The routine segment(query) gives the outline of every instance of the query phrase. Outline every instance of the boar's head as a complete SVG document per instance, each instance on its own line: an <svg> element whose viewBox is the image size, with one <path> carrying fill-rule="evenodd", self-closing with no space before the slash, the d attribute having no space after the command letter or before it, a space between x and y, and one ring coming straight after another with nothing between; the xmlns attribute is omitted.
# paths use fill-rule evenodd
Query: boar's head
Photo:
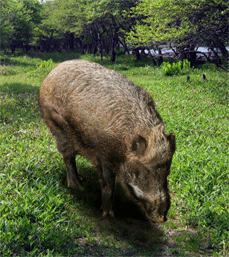
<svg viewBox="0 0 229 257"><path fill-rule="evenodd" d="M163 125L159 125L150 132L144 133L144 135L136 135L133 140L131 146L131 153L129 154L125 169L125 174L122 179L122 183L132 198L134 198L144 211L146 215L152 223L158 223L165 222L166 220L167 213L170 207L170 197L167 182L167 178L170 172L170 167L172 162L172 158L175 151L175 136L173 132L168 135L165 134L165 129Z"/></svg>

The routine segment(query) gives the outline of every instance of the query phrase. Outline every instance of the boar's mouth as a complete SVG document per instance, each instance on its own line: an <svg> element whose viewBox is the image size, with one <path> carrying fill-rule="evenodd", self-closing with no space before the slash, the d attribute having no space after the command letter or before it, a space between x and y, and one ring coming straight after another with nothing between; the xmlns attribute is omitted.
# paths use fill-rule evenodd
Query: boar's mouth
<svg viewBox="0 0 229 257"><path fill-rule="evenodd" d="M151 223L163 223L167 221L167 214L170 207L170 200L168 200L165 202L161 202L157 200L156 199L153 203L149 202L141 203L139 204L141 205L143 210L144 210L147 217L149 219Z"/></svg>
<svg viewBox="0 0 229 257"><path fill-rule="evenodd" d="M141 207L144 210L145 214L152 224L153 223L162 223L167 221L167 218L166 218L168 211L170 207L170 198L169 193L163 192L161 192L156 198L155 195L151 201L152 197L148 198L142 190L136 185L132 183L129 183L128 186L129 191L131 195Z"/></svg>

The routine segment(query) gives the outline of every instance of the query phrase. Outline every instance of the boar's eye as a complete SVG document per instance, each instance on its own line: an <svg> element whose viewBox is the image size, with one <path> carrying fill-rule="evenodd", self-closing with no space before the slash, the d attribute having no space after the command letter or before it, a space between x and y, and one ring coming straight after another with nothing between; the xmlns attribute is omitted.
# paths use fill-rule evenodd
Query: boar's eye
<svg viewBox="0 0 229 257"><path fill-rule="evenodd" d="M153 210L153 204L151 203L145 203L145 207L144 205L146 211L148 214L152 213L155 208Z"/></svg>
<svg viewBox="0 0 229 257"><path fill-rule="evenodd" d="M165 167L164 167L169 174L170 170L170 169L172 161L171 159L165 163Z"/></svg>
<svg viewBox="0 0 229 257"><path fill-rule="evenodd" d="M138 156L139 155L144 155L145 152L147 147L147 143L145 138L139 135L136 135L133 140L132 145L132 151L136 152Z"/></svg>
<svg viewBox="0 0 229 257"><path fill-rule="evenodd" d="M168 161L167 161L159 166L161 167L159 168L165 169L170 168L171 164L171 160L170 160Z"/></svg>
<svg viewBox="0 0 229 257"><path fill-rule="evenodd" d="M172 160L168 160L170 161L167 161L161 164L158 164L155 168L157 174L165 175L168 176L170 172L170 168Z"/></svg>

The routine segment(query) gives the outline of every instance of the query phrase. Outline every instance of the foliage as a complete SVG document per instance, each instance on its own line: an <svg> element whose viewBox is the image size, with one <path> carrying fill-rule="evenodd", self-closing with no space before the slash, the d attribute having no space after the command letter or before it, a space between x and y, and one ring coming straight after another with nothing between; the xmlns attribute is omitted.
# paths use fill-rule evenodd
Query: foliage
<svg viewBox="0 0 229 257"><path fill-rule="evenodd" d="M162 72L163 70L164 75L169 76L176 75L180 73L180 74L184 74L190 71L190 62L186 59L183 61L181 61L175 62L171 64L168 62L163 62L163 65L161 66Z"/></svg>
<svg viewBox="0 0 229 257"><path fill-rule="evenodd" d="M41 19L40 12L41 6L37 0L1 0L0 31L0 47L3 48L11 47L13 51L16 45L21 47L29 44L32 38L34 31L35 26L40 23Z"/></svg>
<svg viewBox="0 0 229 257"><path fill-rule="evenodd" d="M123 2L119 1L102 0L96 1L91 0L87 1L83 0L71 0L69 1L59 0L54 2L50 2L44 5L44 8L47 8L49 11L47 19L46 18L44 22L47 24L52 24L53 27L66 32L73 32L77 37L81 35L83 31L85 26L98 23L102 31L103 27L103 24L106 24L106 22L112 23L112 17L115 18L116 16L116 22L118 22L117 18L122 19L118 21L121 23L123 19L121 16L121 11L130 7L134 5L136 1L131 0ZM124 26L124 24L121 25Z"/></svg>
<svg viewBox="0 0 229 257"><path fill-rule="evenodd" d="M36 36L41 39L44 38L62 38L67 37L68 41L72 41L71 44L70 50L74 50L76 45L81 48L82 52L87 51L91 53L96 52L100 49L101 59L102 59L104 50L107 52L112 51L115 60L115 49L121 44L126 48L125 39L125 35L123 31L131 27L131 23L129 18L123 16L122 13L124 9L128 9L136 4L136 0L122 1L116 1L104 0L96 1L72 0L70 1L58 0L49 2L43 5L43 20L41 25L36 30Z"/></svg>
<svg viewBox="0 0 229 257"><path fill-rule="evenodd" d="M0 36L1 34L0 41L0 47L1 47L7 43L7 34L11 34L13 30L13 27L11 23L10 22L10 13L8 9L8 4L7 0L1 0L0 3Z"/></svg>
<svg viewBox="0 0 229 257"><path fill-rule="evenodd" d="M47 60L47 61L45 60L41 62L41 63L37 65L37 71L40 72L45 70L46 72L50 72L52 70L53 66L53 60L51 59Z"/></svg>
<svg viewBox="0 0 229 257"><path fill-rule="evenodd" d="M37 100L39 87L51 68L61 61L78 57L75 53L53 54L40 54L38 59L21 55L1 56L1 63L6 69L11 68L11 74L0 74L0 155L4 158L0 158L0 255L5 256L153 256L226 256L229 250L228 239L229 234L228 225L229 208L228 203L229 194L228 151L228 106L229 96L227 80L227 73L208 64L201 68L189 70L190 81L186 83L186 77L182 73L172 76L165 76L161 68L152 66L150 62L135 62L134 56L119 56L115 64L111 63L106 56L102 62L99 56L85 55L80 57L101 63L124 74L134 82L145 88L151 93L166 124L167 132L174 131L177 139L177 149L173 162L169 182L172 198L172 204L167 222L163 225L152 227L146 222L138 208L125 196L118 184L116 190L116 219L101 219L100 206L100 188L96 172L89 162L78 156L76 161L79 171L86 179L84 192L67 190L66 170L61 157L57 152L55 141L40 118ZM201 77L203 72L208 79L203 82Z"/></svg>
<svg viewBox="0 0 229 257"><path fill-rule="evenodd" d="M67 1L63 0L48 1L41 5L38 0L0 0L1 7L0 10L0 47L4 49L10 48L14 53L17 48L22 48L28 51L31 49L52 52L65 50L70 51L86 52L96 54L99 50L101 60L104 54L111 53L111 61L115 62L117 53L120 53L120 45L123 49L123 54L128 53L131 47L139 58L137 47L142 46L149 50L157 48L158 44L170 44L171 47L176 47L176 53L183 54L182 59L189 58L193 66L196 60L195 48L201 46L208 46L214 54L214 59L219 66L221 59L227 59L228 52L225 46L228 41L228 26L229 8L226 0L203 0L199 1L195 0L183 0L179 1L171 0L128 0L124 1L116 0L71 0ZM220 49L221 55L215 50ZM153 61L156 65L156 61L152 58ZM160 58L159 63L163 63ZM34 48L35 45L39 47Z"/></svg>
<svg viewBox="0 0 229 257"><path fill-rule="evenodd" d="M214 1L204 0L200 1L196 0L183 0L179 1L171 0L172 1L164 0L140 0L138 5L132 8L128 14L139 18L136 25L132 27L128 38L130 43L131 42L145 45L160 42L175 42L193 45L203 45L205 44L211 48L218 47L221 51L223 55L227 56L224 44L227 41L229 9L228 4L226 0L212 0Z"/></svg>

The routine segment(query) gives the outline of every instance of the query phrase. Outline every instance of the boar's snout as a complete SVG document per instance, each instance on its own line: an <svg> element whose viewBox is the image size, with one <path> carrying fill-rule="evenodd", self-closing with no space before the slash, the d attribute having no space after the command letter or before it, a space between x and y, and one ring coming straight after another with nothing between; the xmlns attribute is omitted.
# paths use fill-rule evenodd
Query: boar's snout
<svg viewBox="0 0 229 257"><path fill-rule="evenodd" d="M162 192L159 197L154 202L154 210L148 213L148 217L152 223L162 223L167 221L167 214L170 207L170 198L169 193L165 192Z"/></svg>
<svg viewBox="0 0 229 257"><path fill-rule="evenodd" d="M153 197L151 198L153 199L146 199L146 201L141 203L142 209L144 210L147 217L150 221L152 223L163 223L167 221L167 214L170 207L170 198L169 193L165 192L161 192L157 198Z"/></svg>
<svg viewBox="0 0 229 257"><path fill-rule="evenodd" d="M154 183L154 190L152 190L149 186L148 190L145 190L145 187L140 187L138 182L136 183L135 184L136 180L131 182L132 183L128 183L128 190L130 194L137 202L142 208L144 211L147 217L150 221L152 223L162 223L166 221L167 219L166 217L171 204L169 192L167 186L167 180L166 178L166 183L163 184L166 185L163 189L158 189Z"/></svg>

